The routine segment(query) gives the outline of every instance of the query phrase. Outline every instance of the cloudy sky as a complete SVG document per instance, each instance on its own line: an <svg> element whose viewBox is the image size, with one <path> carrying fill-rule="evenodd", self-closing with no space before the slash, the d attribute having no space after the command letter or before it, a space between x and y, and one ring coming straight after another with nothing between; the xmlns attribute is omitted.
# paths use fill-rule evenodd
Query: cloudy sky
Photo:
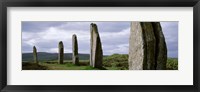
<svg viewBox="0 0 200 92"><path fill-rule="evenodd" d="M72 51L72 35L75 34L77 35L79 51L79 53L90 53L90 23L96 23L98 27L99 34L101 38L103 50L103 54L106 55L110 55L115 53L124 54L128 54L129 43L130 29L130 22L59 22L49 22L29 21L23 21L22 24L22 51L23 53L27 53L32 52L33 45L37 47L38 52L42 52L57 53L58 51L58 43L59 41L63 41L64 45L64 52L67 53L71 53ZM178 57L178 22L161 22L161 24L166 40L168 51L168 57Z"/></svg>

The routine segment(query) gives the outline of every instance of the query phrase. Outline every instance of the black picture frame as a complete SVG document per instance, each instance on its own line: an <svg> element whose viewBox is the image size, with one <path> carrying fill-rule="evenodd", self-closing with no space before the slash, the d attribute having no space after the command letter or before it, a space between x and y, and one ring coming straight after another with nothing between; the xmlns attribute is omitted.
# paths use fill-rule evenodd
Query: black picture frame
<svg viewBox="0 0 200 92"><path fill-rule="evenodd" d="M101 91L108 92L106 91L125 92L200 92L199 78L200 76L199 69L199 51L198 47L200 46L199 44L200 26L200 0L3 0L1 1L0 2L0 54L0 88L1 92L36 92L34 91L41 92L54 92L63 91L82 92L95 91L99 92ZM45 85L40 86L38 85L7 85L7 7L70 7L89 7L87 6L95 7L193 7L193 24L194 22L193 29L193 59L194 57L193 64L194 68L193 69L194 75L193 81L194 85L183 85L185 86L177 85L140 85L142 86L136 85L117 85L119 86L113 85L86 85L88 86L80 85L75 86L71 85L63 86L59 85L55 85L51 86Z"/></svg>

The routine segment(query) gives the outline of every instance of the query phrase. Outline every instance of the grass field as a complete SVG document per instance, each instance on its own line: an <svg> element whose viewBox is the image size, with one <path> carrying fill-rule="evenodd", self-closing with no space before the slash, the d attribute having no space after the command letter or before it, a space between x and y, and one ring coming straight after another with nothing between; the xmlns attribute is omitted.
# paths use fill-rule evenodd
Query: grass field
<svg viewBox="0 0 200 92"><path fill-rule="evenodd" d="M37 64L29 62L23 62L22 65L22 67L23 65L22 70L99 70L96 68L91 67L93 66L89 66L89 62L85 60L81 60L79 61L79 65L75 65L71 62L73 61L66 60L68 61L64 61L64 64L58 64L57 61L50 61L44 62L46 61L40 62L38 63L40 64Z"/></svg>
<svg viewBox="0 0 200 92"><path fill-rule="evenodd" d="M178 70L178 58L168 58L166 66L167 70Z"/></svg>
<svg viewBox="0 0 200 92"><path fill-rule="evenodd" d="M99 69L98 68L94 68L91 66L89 66L89 60L81 60L79 61L79 65L74 65L71 60L64 61L64 64L58 64L56 60L54 61L43 61L38 64L37 64L30 62L23 62L22 65L22 70L128 70L128 63L127 61L123 61L122 57L118 57L122 60L120 60L115 57L112 57L117 61L106 61L106 59L109 60L111 59L109 58L104 59L103 64L103 68ZM167 65L167 70L178 70L178 59L176 58L168 58Z"/></svg>

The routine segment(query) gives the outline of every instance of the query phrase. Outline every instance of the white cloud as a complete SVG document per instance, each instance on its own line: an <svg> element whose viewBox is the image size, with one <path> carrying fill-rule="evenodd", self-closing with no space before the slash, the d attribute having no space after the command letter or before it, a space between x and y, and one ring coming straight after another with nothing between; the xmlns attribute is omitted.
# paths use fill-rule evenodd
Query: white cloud
<svg viewBox="0 0 200 92"><path fill-rule="evenodd" d="M72 51L72 35L75 34L77 35L77 39L78 39L79 53L89 53L90 52L90 30L73 30L73 29L65 29L60 27L67 27L64 25L82 27L89 23L81 23L81 22L79 23L64 24L60 26L46 28L42 30L40 30L36 32L35 31L27 32L26 31L23 31L22 34L24 36L22 37L23 43L24 45L29 45L30 49L32 49L32 46L34 46L35 45L38 49L39 52L51 52L51 53L57 53L58 50L57 48L57 45L59 41L63 41L65 51L65 53L71 53ZM105 51L105 54L120 53L123 51L125 53L122 49L127 49L128 47L125 48L124 46L123 48L121 47L121 44L127 43L129 37L130 28L128 28L121 31L113 32L102 32L103 30L99 30L99 33L101 37L102 45L103 45L103 50L105 48L105 50L109 50L108 52ZM109 46L116 44L116 45L112 46L112 48L109 48ZM115 50L109 50L109 49L115 49ZM111 43L111 45L106 45ZM109 48L109 49L106 49L106 48ZM128 51L125 52L128 53Z"/></svg>
<svg viewBox="0 0 200 92"><path fill-rule="evenodd" d="M54 27L49 27L49 28L45 30L41 30L38 32L22 32L23 38L22 36L23 44L25 45L29 45L30 47L30 48L35 45L41 53L42 52L57 52L57 45L59 41L63 41L64 47L65 47L65 51L66 53L70 53L71 51L72 39L72 35L75 34L77 35L79 45L80 49L81 47L82 42L83 44L88 43L89 45L90 34L89 36L89 31L87 32L84 31L86 30L64 30ZM84 50L83 50L84 52L86 51Z"/></svg>
<svg viewBox="0 0 200 92"><path fill-rule="evenodd" d="M128 53L129 45L129 44L122 44L114 46L111 45L107 46L111 49L105 50L104 51L107 55L119 53L117 54L127 54Z"/></svg>
<svg viewBox="0 0 200 92"><path fill-rule="evenodd" d="M167 45L168 51L168 56L171 57L178 57L178 22L161 22L162 29L164 34Z"/></svg>
<svg viewBox="0 0 200 92"><path fill-rule="evenodd" d="M57 53L58 51L58 43L59 41L63 41L65 54L66 53L71 53L72 51L72 35L75 34L77 35L79 51L79 53L90 53L90 23L92 22L73 22L53 23L45 24L43 21L41 27L40 26L40 22L35 23L37 24L31 23L27 27L23 27L26 29L22 29L22 51L25 52L32 52L32 46L36 46L39 52L46 52ZM94 22L96 23L98 27L99 35L100 35L103 49L103 53L106 55L115 53L128 54L130 31L130 23L128 22ZM168 50L168 55L171 56L178 56L178 31L177 33L178 27L178 22L161 22L162 27L164 35L166 39ZM31 31L26 30L31 28ZM34 29L36 25L37 27L38 28Z"/></svg>
<svg viewBox="0 0 200 92"><path fill-rule="evenodd" d="M102 43L103 51L104 49L104 54L108 54L106 55L116 53L127 54L128 52L129 44L128 46L130 33L130 28L127 28L120 31L116 32L100 32L100 35Z"/></svg>

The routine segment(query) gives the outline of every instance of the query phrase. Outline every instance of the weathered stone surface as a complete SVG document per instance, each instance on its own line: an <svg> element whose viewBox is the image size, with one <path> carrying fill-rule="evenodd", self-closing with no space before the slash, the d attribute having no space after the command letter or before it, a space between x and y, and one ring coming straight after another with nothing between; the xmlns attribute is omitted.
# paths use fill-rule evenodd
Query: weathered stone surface
<svg viewBox="0 0 200 92"><path fill-rule="evenodd" d="M78 49L78 47L77 36L74 34L72 37L72 56L73 64L78 65L79 63Z"/></svg>
<svg viewBox="0 0 200 92"><path fill-rule="evenodd" d="M156 40L156 58L155 58L157 62L156 63L156 69L159 70L164 70L166 69L167 55L167 48L164 35L162 31L162 30L161 26L159 22L152 22L153 27Z"/></svg>
<svg viewBox="0 0 200 92"><path fill-rule="evenodd" d="M59 50L58 57L58 62L59 64L63 64L64 56L64 49L63 42L61 40L58 45L58 52Z"/></svg>
<svg viewBox="0 0 200 92"><path fill-rule="evenodd" d="M101 43L101 41L98 31L97 25L93 23L92 22L90 27L91 33L91 45L90 60L90 65L97 68L102 68L102 64L103 54Z"/></svg>
<svg viewBox="0 0 200 92"><path fill-rule="evenodd" d="M35 46L33 48L33 54L34 62L38 64L38 63L37 50Z"/></svg>
<svg viewBox="0 0 200 92"><path fill-rule="evenodd" d="M144 53L146 49L145 47L144 36L143 38L144 34L142 30L141 24L138 22L131 22L131 29L130 33L129 46L129 69L132 70L143 70L143 63L146 62L146 55L145 57Z"/></svg>
<svg viewBox="0 0 200 92"><path fill-rule="evenodd" d="M155 69L155 59L156 45L156 41L154 33L154 30L151 23L149 22L140 22L142 29L142 30L144 34L144 42L146 43L145 47L146 45L146 52L144 53L146 56L146 62L143 63L146 63L147 66L144 66L143 69L146 69L151 70Z"/></svg>
<svg viewBox="0 0 200 92"><path fill-rule="evenodd" d="M166 69L167 51L167 49L164 36L159 22L131 22L131 31L129 45L129 69L132 70L152 70L159 69L163 70Z"/></svg>

